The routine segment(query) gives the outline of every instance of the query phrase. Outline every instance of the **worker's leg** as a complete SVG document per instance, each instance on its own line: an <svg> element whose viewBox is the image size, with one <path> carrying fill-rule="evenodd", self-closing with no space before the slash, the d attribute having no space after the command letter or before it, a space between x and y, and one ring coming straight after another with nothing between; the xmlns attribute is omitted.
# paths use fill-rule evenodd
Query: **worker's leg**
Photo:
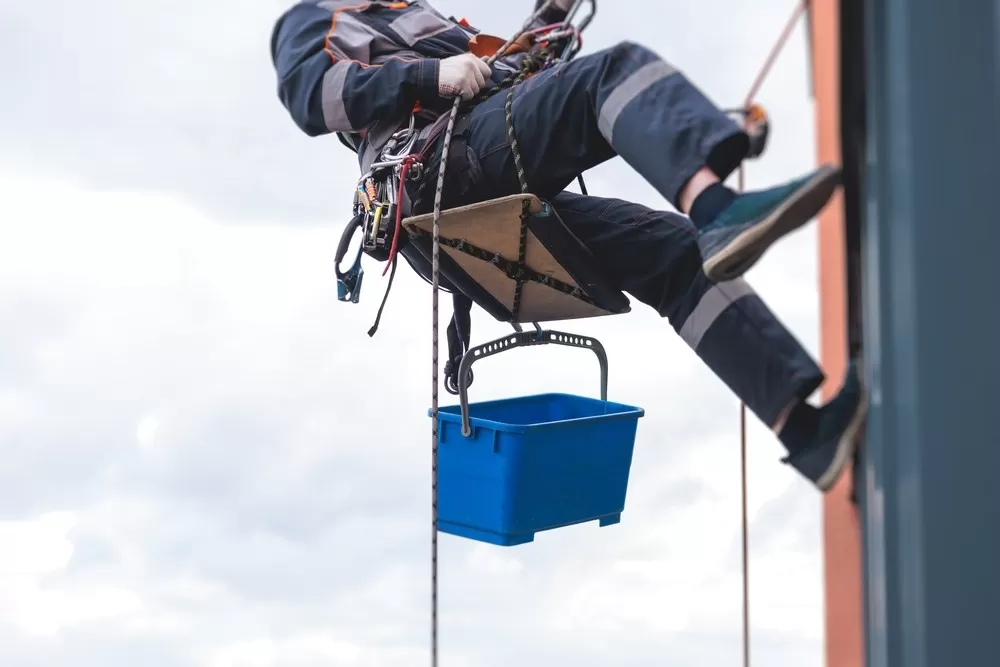
<svg viewBox="0 0 1000 667"><path fill-rule="evenodd" d="M787 184L763 191L739 196L720 183L746 158L750 140L737 124L714 105L677 69L643 46L628 42L551 68L515 87L512 118L521 153L521 163L530 190L547 197L563 190L579 173L619 155L679 210L690 216L699 230L699 242L706 270L713 278L734 278L747 271L776 239L811 219L825 204L837 186L838 170L827 167ZM509 147L505 119L506 90L483 102L471 112L467 143L478 160L486 191L501 195L520 191L517 167Z"/></svg>
<svg viewBox="0 0 1000 667"><path fill-rule="evenodd" d="M742 278L716 284L704 275L695 229L688 219L678 214L655 210L630 202L564 192L552 198L552 203L568 228L588 247L618 286L668 319L677 333L762 421L776 431L789 453L788 462L820 488L828 489L849 462L858 425L865 406L856 369L852 369L838 398L820 409L804 402L823 381L823 374L813 359Z"/></svg>

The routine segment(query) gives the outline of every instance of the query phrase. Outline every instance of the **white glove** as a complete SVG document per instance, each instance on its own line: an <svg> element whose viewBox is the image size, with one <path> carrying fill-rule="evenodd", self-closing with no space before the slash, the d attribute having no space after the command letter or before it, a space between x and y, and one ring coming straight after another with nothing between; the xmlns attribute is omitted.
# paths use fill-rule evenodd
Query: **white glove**
<svg viewBox="0 0 1000 667"><path fill-rule="evenodd" d="M444 97L453 97L460 94L464 101L472 98L482 89L491 73L491 68L483 60L471 53L464 53L459 55L446 58L440 61L438 89L440 94Z"/></svg>

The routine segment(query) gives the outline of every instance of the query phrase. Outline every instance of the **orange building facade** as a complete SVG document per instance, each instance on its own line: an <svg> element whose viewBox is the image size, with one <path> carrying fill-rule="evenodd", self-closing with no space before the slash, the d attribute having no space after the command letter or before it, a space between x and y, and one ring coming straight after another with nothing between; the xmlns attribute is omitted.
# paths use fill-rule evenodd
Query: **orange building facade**
<svg viewBox="0 0 1000 667"><path fill-rule="evenodd" d="M851 500L853 479L849 470L824 500L823 517L826 660L826 667L863 667L865 660L863 636L860 524L857 508ZM829 377L822 390L825 399L831 397L839 388L847 361L847 301L844 220L840 195L825 210L819 220L819 250L821 359ZM839 0L813 0L809 14L819 162L841 163L840 135Z"/></svg>

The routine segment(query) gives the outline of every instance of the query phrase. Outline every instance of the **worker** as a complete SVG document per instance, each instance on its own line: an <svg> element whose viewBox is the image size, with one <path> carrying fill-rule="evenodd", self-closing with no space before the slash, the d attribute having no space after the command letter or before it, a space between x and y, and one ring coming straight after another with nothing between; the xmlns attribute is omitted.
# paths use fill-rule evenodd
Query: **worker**
<svg viewBox="0 0 1000 667"><path fill-rule="evenodd" d="M548 200L571 232L585 244L618 287L658 312L721 380L775 433L789 454L782 459L822 491L829 490L852 459L867 405L859 362L850 362L840 391L818 408L808 400L825 378L818 365L742 277L775 241L809 221L825 206L839 184L839 169L826 165L788 183L754 192L736 193L724 181L747 158L751 140L745 130L719 109L676 67L645 46L627 41L541 70L515 86L511 120L520 148L522 170L531 192ZM471 51L486 36L467 23L440 15L427 1L359 3L353 0L304 0L287 9L277 20L270 42L279 98L296 124L309 137L336 133L356 151L365 172L386 140L409 121L415 106L423 115L418 136L432 137L425 175L411 195L413 215L431 210L444 136L425 133L432 117L449 113L456 95L469 102L518 70L528 53L521 48L488 65ZM520 181L506 128L505 94L495 94L462 109L451 148L442 198L445 209L519 193ZM679 213L619 199L578 194L566 189L580 173L618 156L658 191ZM535 28L564 20L572 0L535 1ZM424 259L403 242L402 253L415 269Z"/></svg>

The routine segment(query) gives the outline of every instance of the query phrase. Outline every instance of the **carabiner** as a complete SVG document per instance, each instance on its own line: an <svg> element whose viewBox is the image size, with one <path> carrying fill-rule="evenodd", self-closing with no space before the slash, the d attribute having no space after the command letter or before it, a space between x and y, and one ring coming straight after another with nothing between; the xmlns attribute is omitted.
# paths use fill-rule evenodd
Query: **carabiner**
<svg viewBox="0 0 1000 667"><path fill-rule="evenodd" d="M341 271L340 265L346 255L350 241L355 231L361 228L366 214L360 211L346 226L339 242L335 257L335 270L338 292L338 301L358 304L364 272L361 265L362 257L362 245L359 244L358 250L352 265L346 272Z"/></svg>
<svg viewBox="0 0 1000 667"><path fill-rule="evenodd" d="M576 33L577 38L569 41L564 49L560 59L568 62L573 59L581 47L580 38L595 16L597 11L597 4L596 0L576 0L568 11L562 25L564 30L569 30ZM589 12L575 27L572 23L580 9L585 4L589 4Z"/></svg>

